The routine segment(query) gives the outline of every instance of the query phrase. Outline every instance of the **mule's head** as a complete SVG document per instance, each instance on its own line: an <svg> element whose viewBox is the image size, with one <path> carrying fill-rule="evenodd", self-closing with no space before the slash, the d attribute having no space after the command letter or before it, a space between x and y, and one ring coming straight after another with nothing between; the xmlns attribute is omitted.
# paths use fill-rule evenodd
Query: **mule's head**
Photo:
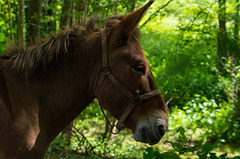
<svg viewBox="0 0 240 159"><path fill-rule="evenodd" d="M157 89L157 86L148 63L146 57L140 44L136 39L136 27L142 17L153 1L149 1L145 6L126 16L115 19L110 19L107 23L106 29L107 41L108 62L112 73L120 83L132 93L141 95ZM134 140L151 144L157 144L168 129L168 112L164 100L159 93L135 106L124 122L124 124L134 132ZM129 98L117 88L109 78L105 78L101 86L101 88L98 94L98 99L103 108L107 109L115 118L119 119L125 111L126 107L129 102Z"/></svg>

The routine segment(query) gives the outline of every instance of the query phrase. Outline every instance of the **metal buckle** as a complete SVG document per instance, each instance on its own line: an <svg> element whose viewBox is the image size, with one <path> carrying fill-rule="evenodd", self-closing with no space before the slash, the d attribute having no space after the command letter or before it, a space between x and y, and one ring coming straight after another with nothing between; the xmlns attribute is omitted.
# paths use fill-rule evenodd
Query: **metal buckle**
<svg viewBox="0 0 240 159"><path fill-rule="evenodd" d="M135 105L137 105L141 103L141 99L139 95L140 94L135 94L133 98L132 98L130 102L134 104Z"/></svg>
<svg viewBox="0 0 240 159"><path fill-rule="evenodd" d="M111 126L111 133L115 135L121 133L119 132L123 130L127 127L126 126L122 124L119 129L116 127L116 125ZM115 126L116 130L114 132L113 130Z"/></svg>
<svg viewBox="0 0 240 159"><path fill-rule="evenodd" d="M101 71L103 75L107 75L111 73L111 68L107 65L103 65L101 69Z"/></svg>

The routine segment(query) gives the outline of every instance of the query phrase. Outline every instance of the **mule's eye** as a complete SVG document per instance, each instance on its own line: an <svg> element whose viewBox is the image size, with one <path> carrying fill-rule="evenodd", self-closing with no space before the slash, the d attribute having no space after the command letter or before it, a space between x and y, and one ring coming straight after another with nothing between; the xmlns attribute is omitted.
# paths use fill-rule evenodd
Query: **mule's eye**
<svg viewBox="0 0 240 159"><path fill-rule="evenodd" d="M134 66L132 67L134 71L138 72L142 74L145 74L146 69L144 65L136 65L138 66Z"/></svg>

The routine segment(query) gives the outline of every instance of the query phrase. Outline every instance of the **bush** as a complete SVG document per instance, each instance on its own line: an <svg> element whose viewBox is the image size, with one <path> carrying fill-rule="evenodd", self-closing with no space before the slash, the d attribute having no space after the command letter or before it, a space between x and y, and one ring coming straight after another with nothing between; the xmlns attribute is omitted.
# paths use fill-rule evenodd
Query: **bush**
<svg viewBox="0 0 240 159"><path fill-rule="evenodd" d="M180 127L179 130L180 133L178 138L178 142L167 141L165 142L170 143L174 150L175 151L171 151L162 153L160 153L152 147L149 147L145 149L144 155L144 159L179 159L184 155L188 155L188 153L192 153L191 156L195 155L196 156L200 159L240 159L240 156L236 156L232 158L231 157L227 157L227 153L217 156L217 154L211 151L215 148L212 145L207 142L208 143L199 142L193 146L189 146L187 137L185 135L185 129L182 127Z"/></svg>
<svg viewBox="0 0 240 159"><path fill-rule="evenodd" d="M232 138L236 138L239 133L240 126L234 117L235 107L233 104L227 103L225 102L217 104L216 100L209 100L205 97L200 97L200 95L195 95L195 99L192 100L186 103L183 109L174 108L170 115L170 119L171 125L174 125L174 128L182 126L186 129L191 130L192 134L205 141L209 139L214 142L216 141L223 142L231 142L230 139ZM238 140L234 140L235 143L239 142ZM229 138L226 141L226 135Z"/></svg>

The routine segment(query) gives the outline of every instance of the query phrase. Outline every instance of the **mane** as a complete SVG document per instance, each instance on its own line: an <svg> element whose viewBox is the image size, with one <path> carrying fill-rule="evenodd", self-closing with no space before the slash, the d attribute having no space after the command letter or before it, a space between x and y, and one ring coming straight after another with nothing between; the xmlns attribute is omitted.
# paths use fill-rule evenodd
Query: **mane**
<svg viewBox="0 0 240 159"><path fill-rule="evenodd" d="M35 44L27 47L19 46L15 44L9 44L7 53L4 55L4 58L9 58L12 62L12 68L18 73L23 75L28 76L32 75L37 67L42 66L47 67L47 65L53 61L56 61L61 55L65 55L69 54L69 51L71 47L71 40L77 36L78 38L82 38L86 35L90 33L99 31L99 28L95 26L99 21L98 17L95 17L88 20L82 20L79 24L75 24L71 27L67 27L62 29L55 35L50 35L48 39L40 40ZM118 15L110 17L106 20L105 25L106 29L109 30L125 16L123 15ZM133 36L139 40L140 38L140 33L139 29L135 29ZM87 44L82 44L85 45Z"/></svg>

